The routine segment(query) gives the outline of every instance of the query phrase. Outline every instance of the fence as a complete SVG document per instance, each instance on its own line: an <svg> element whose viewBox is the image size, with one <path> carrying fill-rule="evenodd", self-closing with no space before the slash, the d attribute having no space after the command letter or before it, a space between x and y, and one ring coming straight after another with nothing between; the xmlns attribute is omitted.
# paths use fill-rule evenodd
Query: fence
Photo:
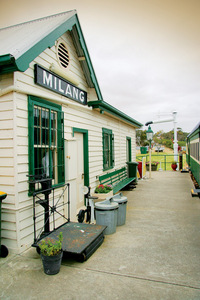
<svg viewBox="0 0 200 300"><path fill-rule="evenodd" d="M152 163L154 161L159 162L159 164L157 169L161 169L165 171L170 170L172 170L171 165L174 160L174 154L163 154L157 153L159 154L151 154L151 159ZM186 154L179 154L177 155L179 168L182 169L186 168ZM149 154L141 154L143 155L138 155L136 156L136 160L137 162L141 162L144 156L146 159L147 163L149 160Z"/></svg>

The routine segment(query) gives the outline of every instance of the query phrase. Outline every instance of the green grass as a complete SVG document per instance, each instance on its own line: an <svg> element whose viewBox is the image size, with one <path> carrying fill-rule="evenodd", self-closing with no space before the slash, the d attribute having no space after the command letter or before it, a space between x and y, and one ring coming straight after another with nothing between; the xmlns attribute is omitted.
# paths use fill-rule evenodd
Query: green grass
<svg viewBox="0 0 200 300"><path fill-rule="evenodd" d="M172 161L174 161L174 155L172 154L154 153L152 153L151 157L151 161L155 161L159 162L158 169L160 168L160 161L161 163L161 167L162 169L167 171L168 170L172 170L171 165ZM136 156L136 160L137 162L142 161L142 157L145 157L145 155L148 162L149 160L149 153L147 154L141 154ZM183 154L182 158L183 162L182 161L183 167L186 165L186 154ZM179 159L178 160L179 162Z"/></svg>

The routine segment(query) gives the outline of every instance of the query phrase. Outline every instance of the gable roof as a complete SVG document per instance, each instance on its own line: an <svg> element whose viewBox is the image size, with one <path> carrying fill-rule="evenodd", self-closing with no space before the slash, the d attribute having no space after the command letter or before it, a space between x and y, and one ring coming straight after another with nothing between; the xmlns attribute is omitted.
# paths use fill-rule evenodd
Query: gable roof
<svg viewBox="0 0 200 300"><path fill-rule="evenodd" d="M3 42L0 48L0 74L8 73L16 71L24 72L29 67L29 63L34 60L37 56L47 48L52 47L57 39L69 30L71 34L77 53L79 57L84 57L85 59L79 61L85 74L88 86L95 89L99 100L103 99L92 64L81 28L78 18L76 10L66 12L62 13L39 19L0 29L0 40Z"/></svg>
<svg viewBox="0 0 200 300"><path fill-rule="evenodd" d="M41 53L47 48L53 46L58 38L62 36L65 32L70 31L71 36L78 55L84 73L89 87L95 88L98 99L97 101L92 101L88 102L88 106L99 109L102 113L104 111L138 128L142 126L142 124L128 116L104 101L101 93L93 67L82 31L77 14L76 10L69 11L57 14L47 17L23 23L5 28L0 29L0 39L2 42L0 49L0 75L17 71L25 72L28 68L30 63Z"/></svg>

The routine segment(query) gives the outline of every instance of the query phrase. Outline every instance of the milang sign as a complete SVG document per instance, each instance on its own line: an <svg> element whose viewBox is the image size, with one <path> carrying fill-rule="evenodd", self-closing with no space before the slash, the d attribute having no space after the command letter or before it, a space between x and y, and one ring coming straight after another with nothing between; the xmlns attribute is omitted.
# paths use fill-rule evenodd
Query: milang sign
<svg viewBox="0 0 200 300"><path fill-rule="evenodd" d="M51 90L64 96L80 103L84 105L88 104L87 103L87 93L84 91L78 88L63 78L52 72L36 64L35 67L35 83L46 88Z"/></svg>

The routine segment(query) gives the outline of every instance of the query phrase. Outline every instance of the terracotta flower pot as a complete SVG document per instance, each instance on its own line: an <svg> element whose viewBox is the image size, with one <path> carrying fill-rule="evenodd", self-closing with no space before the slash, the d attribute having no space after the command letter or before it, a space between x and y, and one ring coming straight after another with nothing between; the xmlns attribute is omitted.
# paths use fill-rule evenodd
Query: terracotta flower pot
<svg viewBox="0 0 200 300"><path fill-rule="evenodd" d="M175 170L176 172L177 166L177 164L172 164L171 166L174 172Z"/></svg>

